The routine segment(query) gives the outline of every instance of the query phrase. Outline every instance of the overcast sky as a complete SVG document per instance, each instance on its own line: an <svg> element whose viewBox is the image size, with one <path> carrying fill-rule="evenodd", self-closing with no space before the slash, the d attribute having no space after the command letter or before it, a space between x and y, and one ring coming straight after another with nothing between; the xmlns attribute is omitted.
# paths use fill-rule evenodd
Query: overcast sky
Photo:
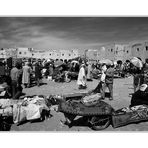
<svg viewBox="0 0 148 148"><path fill-rule="evenodd" d="M96 48L101 45L111 43L122 43L135 42L141 40L148 40L148 18L129 18L103 17L39 17L20 17L22 18L16 17L0 17L0 47L31 47L39 49L61 49L78 48L82 49L91 48Z"/></svg>

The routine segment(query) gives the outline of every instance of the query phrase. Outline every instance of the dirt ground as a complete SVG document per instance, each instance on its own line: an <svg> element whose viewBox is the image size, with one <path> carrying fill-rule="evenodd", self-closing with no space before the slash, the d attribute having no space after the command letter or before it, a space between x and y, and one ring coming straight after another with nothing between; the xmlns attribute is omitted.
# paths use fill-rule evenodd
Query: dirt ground
<svg viewBox="0 0 148 148"><path fill-rule="evenodd" d="M60 120L64 120L64 117L62 113L58 113L54 111L51 111L52 117L42 122L38 122L32 123L28 122L24 124L18 126L14 124L11 128L11 131L93 131L93 130L86 126L80 125L74 126L70 128L68 126L64 125L60 122ZM76 81L72 81L69 83L59 83L51 81L44 80L45 84L39 87L35 86L30 88L24 89L23 92L27 95L41 95L60 94L66 94L80 92L86 92L93 89L97 86L98 82L97 80L93 80L93 82L87 82L88 89L79 91L78 88L76 84ZM114 82L114 100L110 102L107 98L105 101L109 103L115 110L119 109L123 107L128 107L130 104L131 96L128 94L133 93L132 78L133 77L128 77L130 78L120 79L115 79ZM147 131L148 129L148 122L141 122L143 123L133 124L117 128L113 128L111 125L106 129L102 131Z"/></svg>

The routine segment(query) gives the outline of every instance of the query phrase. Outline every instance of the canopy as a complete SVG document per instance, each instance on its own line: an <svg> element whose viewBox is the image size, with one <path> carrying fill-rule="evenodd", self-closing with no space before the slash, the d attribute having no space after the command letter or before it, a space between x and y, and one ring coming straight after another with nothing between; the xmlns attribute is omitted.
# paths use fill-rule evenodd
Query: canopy
<svg viewBox="0 0 148 148"><path fill-rule="evenodd" d="M142 68L143 66L143 64L141 60L136 57L133 57L130 61L133 65L139 68Z"/></svg>

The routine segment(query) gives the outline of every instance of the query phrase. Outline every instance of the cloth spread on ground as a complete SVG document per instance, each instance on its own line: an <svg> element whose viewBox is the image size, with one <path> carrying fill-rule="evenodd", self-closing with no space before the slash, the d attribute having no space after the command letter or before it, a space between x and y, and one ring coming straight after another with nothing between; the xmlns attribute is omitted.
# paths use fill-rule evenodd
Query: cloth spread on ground
<svg viewBox="0 0 148 148"><path fill-rule="evenodd" d="M139 122L146 120L148 120L148 106L146 105L139 105L131 107L126 107L118 110L113 113L112 118L112 123L114 128L126 125L130 123L134 123Z"/></svg>

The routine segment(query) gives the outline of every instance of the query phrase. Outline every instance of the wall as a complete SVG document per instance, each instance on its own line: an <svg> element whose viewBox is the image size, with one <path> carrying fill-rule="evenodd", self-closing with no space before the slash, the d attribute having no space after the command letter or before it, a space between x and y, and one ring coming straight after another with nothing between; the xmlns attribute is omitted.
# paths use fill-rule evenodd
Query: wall
<svg viewBox="0 0 148 148"><path fill-rule="evenodd" d="M124 46L126 45L123 45L115 44L114 56L114 60L117 61L119 60L124 61L125 57L124 56Z"/></svg>
<svg viewBox="0 0 148 148"><path fill-rule="evenodd" d="M28 48L17 48L17 58L28 58L32 57L32 51Z"/></svg>
<svg viewBox="0 0 148 148"><path fill-rule="evenodd" d="M86 53L86 58L90 59L88 60L91 61L97 61L98 59L98 50L94 49L89 49L85 51Z"/></svg>

